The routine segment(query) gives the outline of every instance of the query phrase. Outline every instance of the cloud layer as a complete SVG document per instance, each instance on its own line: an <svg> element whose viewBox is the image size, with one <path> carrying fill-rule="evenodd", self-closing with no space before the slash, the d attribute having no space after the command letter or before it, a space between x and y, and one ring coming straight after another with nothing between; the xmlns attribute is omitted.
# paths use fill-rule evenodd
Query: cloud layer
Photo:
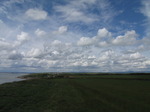
<svg viewBox="0 0 150 112"><path fill-rule="evenodd" d="M38 3L34 0L7 0L0 2L1 7L0 10L0 51L0 71L18 71L41 72L45 71L72 72L70 71L79 72L118 72L139 71L137 72L145 71L149 71L150 66L149 35L149 22L150 24L149 13L150 5L148 0L141 1L140 3L143 7L138 7L139 11L138 13L142 15L146 24L144 24L145 28L144 33L146 34L141 36L141 35L136 29L129 27L122 26L119 24L122 20L120 19L124 12L120 7L119 12L111 1L107 0L80 0L64 1L60 2L44 0L43 2ZM17 10L15 13L12 9Z"/></svg>

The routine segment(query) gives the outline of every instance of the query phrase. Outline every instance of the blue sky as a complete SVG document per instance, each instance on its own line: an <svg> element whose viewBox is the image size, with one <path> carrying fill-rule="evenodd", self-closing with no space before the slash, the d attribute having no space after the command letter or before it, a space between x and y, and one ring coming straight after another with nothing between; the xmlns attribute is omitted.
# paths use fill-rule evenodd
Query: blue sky
<svg viewBox="0 0 150 112"><path fill-rule="evenodd" d="M129 72L127 71L144 72L149 71L150 65L150 36L150 1L148 0L78 0L34 0L1 0L0 3L0 68L1 72L5 71L10 72L12 71L23 72L71 72Z"/></svg>

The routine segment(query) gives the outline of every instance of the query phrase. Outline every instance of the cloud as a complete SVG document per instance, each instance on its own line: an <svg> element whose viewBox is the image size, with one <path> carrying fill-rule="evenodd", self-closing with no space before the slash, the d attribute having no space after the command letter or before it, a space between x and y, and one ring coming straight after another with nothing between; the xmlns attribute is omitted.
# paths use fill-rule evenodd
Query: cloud
<svg viewBox="0 0 150 112"><path fill-rule="evenodd" d="M107 46L109 41L110 41L112 35L111 32L110 32L105 28L101 28L103 29L99 29L96 36L89 38L91 37L84 37L80 38L80 39L77 43L77 45L82 46L89 46L93 45L96 46L103 47Z"/></svg>
<svg viewBox="0 0 150 112"><path fill-rule="evenodd" d="M82 46L89 46L94 44L96 42L91 38L87 37L84 37L80 38L80 39L77 43L77 45Z"/></svg>
<svg viewBox="0 0 150 112"><path fill-rule="evenodd" d="M127 69L131 70L133 69L139 71L143 68L147 68L145 65L146 62L150 60L145 58L147 57L145 57L141 54L139 52L135 52L137 53L126 54L122 56L121 56L119 60L120 60L119 63L124 66L129 66L131 67Z"/></svg>
<svg viewBox="0 0 150 112"><path fill-rule="evenodd" d="M24 56L20 53L16 51L12 51L9 56L8 59L15 60L21 60L23 57Z"/></svg>
<svg viewBox="0 0 150 112"><path fill-rule="evenodd" d="M130 57L132 59L138 59L144 57L138 52L131 54Z"/></svg>
<svg viewBox="0 0 150 112"><path fill-rule="evenodd" d="M150 26L149 28L150 24L150 4L149 0L142 0L141 3L142 3L141 12L146 18L145 21L146 19L145 27L146 25L146 36L150 36Z"/></svg>
<svg viewBox="0 0 150 112"><path fill-rule="evenodd" d="M67 32L68 28L67 26L60 26L57 31L52 32L55 34L63 34Z"/></svg>
<svg viewBox="0 0 150 112"><path fill-rule="evenodd" d="M95 0L91 0L93 1L86 0L88 1L83 0L79 1L81 0L75 1L74 0L65 5L59 5L54 7L55 11L60 13L62 15L60 15L65 21L72 22L77 22L90 23L96 21L97 19L94 15L87 13L85 12L87 11L83 11L87 8L87 4L88 6L95 3L97 1Z"/></svg>
<svg viewBox="0 0 150 112"><path fill-rule="evenodd" d="M17 35L17 40L21 42L24 42L28 40L29 38L29 37L28 33L24 32L21 32L21 34Z"/></svg>
<svg viewBox="0 0 150 112"><path fill-rule="evenodd" d="M28 9L25 13L25 14L29 19L36 20L43 20L47 19L48 15L48 13L46 11L38 9Z"/></svg>
<svg viewBox="0 0 150 112"><path fill-rule="evenodd" d="M0 30L1 28L0 33L0 38L4 38L10 35L12 32L13 31L15 32L15 29L13 30L8 26L5 22L0 19Z"/></svg>
<svg viewBox="0 0 150 112"><path fill-rule="evenodd" d="M130 71L132 70L139 71L147 69L150 66L149 59L144 56L139 52L130 52L126 53L122 52L118 52L117 50L113 49L100 48L98 47L96 51L93 51L92 47L84 48L77 46L74 44L61 42L60 40L55 40L53 41L48 43L47 45L43 46L45 48L33 48L32 46L25 52L24 50L24 53L19 51L20 50L14 50L11 52L4 52L0 54L1 58L2 59L5 57L5 60L1 60L0 61L2 63L8 63L4 65L8 67L10 66L24 66L27 70L29 68L36 71L40 68L40 70L50 70L69 71L67 70L76 71L102 71L106 72L121 71ZM4 55L8 54L8 58L10 61L6 60L7 57ZM96 49L95 46L94 49Z"/></svg>
<svg viewBox="0 0 150 112"><path fill-rule="evenodd" d="M59 26L58 32L61 34L67 32L67 26L61 26L60 28Z"/></svg>
<svg viewBox="0 0 150 112"><path fill-rule="evenodd" d="M147 31L146 39L143 35L143 39L139 37L136 29L130 30L131 27L126 29L119 25L119 31L117 25L120 17L126 16L124 11L121 16L116 16L120 10L116 11L115 9L120 9L120 7L113 7L111 0L87 0L57 1L48 1L48 0L36 3L34 0L10 0L4 1L1 2L0 13L1 14L0 21L0 69L4 69L28 71L71 71L84 72L82 71L91 72L102 72L125 71L145 71L150 69L149 45L150 41L148 37L150 21L150 16L149 12L150 8L148 0L143 0L142 2L143 8L142 6L141 12L146 18L146 24ZM125 26L132 25L129 22L125 22L129 24ZM127 21L124 17L122 21Z"/></svg>
<svg viewBox="0 0 150 112"><path fill-rule="evenodd" d="M17 4L22 3L25 1L23 0L12 0L14 1L10 0L6 0L8 1L1 1L0 13L5 14L9 13L7 12L9 8L10 9L14 6L15 6L16 3L19 3Z"/></svg>
<svg viewBox="0 0 150 112"><path fill-rule="evenodd" d="M54 46L57 46L62 44L62 42L58 40L54 40L51 44Z"/></svg>
<svg viewBox="0 0 150 112"><path fill-rule="evenodd" d="M7 42L4 38L0 38L0 50L10 50L14 47L13 46L12 44Z"/></svg>
<svg viewBox="0 0 150 112"><path fill-rule="evenodd" d="M26 56L31 58L35 58L40 57L41 54L42 56L42 51L40 49L36 48L32 48L31 50L27 52Z"/></svg>
<svg viewBox="0 0 150 112"><path fill-rule="evenodd" d="M77 45L82 46L93 46L102 47L117 46L115 45L124 46L122 45L128 46L137 44L138 42L137 38L138 36L134 30L128 31L123 35L120 35L114 38L113 39L112 33L107 30L106 28L101 28L103 29L99 29L96 36L92 37L84 37L80 38L80 39L77 43Z"/></svg>
<svg viewBox="0 0 150 112"><path fill-rule="evenodd" d="M101 28L103 29L99 29L97 33L97 38L101 38L100 39L111 37L111 33L105 28Z"/></svg>
<svg viewBox="0 0 150 112"><path fill-rule="evenodd" d="M138 36L134 30L130 30L132 31L128 31L124 34L126 35L121 36L123 35L119 36L118 36L111 42L115 45L131 45L135 44L135 43L137 39L136 39Z"/></svg>
<svg viewBox="0 0 150 112"><path fill-rule="evenodd" d="M150 11L149 13L150 8L150 4L149 0L142 0L142 3L143 7L141 8L141 12L147 17L150 19Z"/></svg>
<svg viewBox="0 0 150 112"><path fill-rule="evenodd" d="M41 37L45 36L46 34L46 32L42 30L38 29L35 31L36 36Z"/></svg>

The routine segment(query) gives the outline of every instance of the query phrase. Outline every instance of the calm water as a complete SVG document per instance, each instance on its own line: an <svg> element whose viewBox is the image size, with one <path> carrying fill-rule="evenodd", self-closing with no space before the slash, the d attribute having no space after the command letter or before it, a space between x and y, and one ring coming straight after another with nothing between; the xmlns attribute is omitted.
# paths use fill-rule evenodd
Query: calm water
<svg viewBox="0 0 150 112"><path fill-rule="evenodd" d="M26 73L0 73L0 84L6 83L9 82L20 81L24 79L22 79L16 78L19 76L26 75Z"/></svg>

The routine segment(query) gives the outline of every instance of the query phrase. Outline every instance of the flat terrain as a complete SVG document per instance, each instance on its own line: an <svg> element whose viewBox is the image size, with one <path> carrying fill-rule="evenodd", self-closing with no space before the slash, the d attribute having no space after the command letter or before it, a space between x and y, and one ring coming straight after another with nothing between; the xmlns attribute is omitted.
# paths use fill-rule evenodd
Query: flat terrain
<svg viewBox="0 0 150 112"><path fill-rule="evenodd" d="M116 74L111 75L101 74L102 75L96 74L66 74L68 75L62 74L32 74L23 78L31 79L18 82L4 84L0 85L0 112L150 112L150 74L120 74L122 75Z"/></svg>

